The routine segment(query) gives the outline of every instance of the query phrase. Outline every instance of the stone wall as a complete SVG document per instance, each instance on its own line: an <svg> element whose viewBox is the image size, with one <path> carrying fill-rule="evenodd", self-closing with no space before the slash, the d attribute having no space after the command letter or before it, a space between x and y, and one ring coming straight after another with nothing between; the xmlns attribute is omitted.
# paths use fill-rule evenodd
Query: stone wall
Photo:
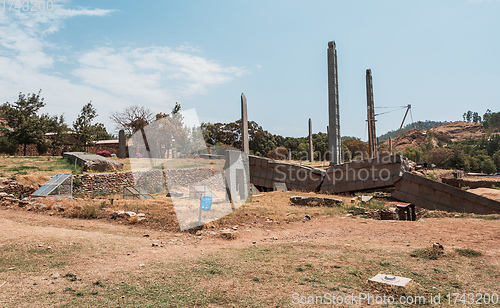
<svg viewBox="0 0 500 308"><path fill-rule="evenodd" d="M12 194L18 196L29 196L37 190L40 186L38 185L24 185L13 180L9 179L0 179L0 192L6 192L4 193Z"/></svg>
<svg viewBox="0 0 500 308"><path fill-rule="evenodd" d="M156 171L145 171L136 173L137 179L137 184L134 180L133 172L124 172L78 175L74 176L74 185L73 189L74 193L86 194L91 193L121 193L124 187L132 187L137 186L145 188L150 193L160 192L165 190L165 178L161 170ZM211 169L207 168L191 168L187 169L173 169L165 170L165 174L169 187L178 186L188 187L190 184L201 183L217 189L223 189L220 184L223 184L223 177L220 172L212 173Z"/></svg>

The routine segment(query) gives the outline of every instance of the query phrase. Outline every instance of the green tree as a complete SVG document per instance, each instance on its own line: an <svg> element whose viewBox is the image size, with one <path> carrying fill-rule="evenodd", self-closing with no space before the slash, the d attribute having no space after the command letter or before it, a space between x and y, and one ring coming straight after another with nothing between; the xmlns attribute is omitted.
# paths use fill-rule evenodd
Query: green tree
<svg viewBox="0 0 500 308"><path fill-rule="evenodd" d="M368 158L368 145L360 139L355 137L349 137L342 141L342 144L346 146L349 152L352 159L364 159Z"/></svg>
<svg viewBox="0 0 500 308"><path fill-rule="evenodd" d="M50 116L45 113L42 117L46 129L49 134L48 138L50 141L48 146L52 149L52 153L55 153L56 149L67 144L68 142L68 133L69 129L66 123L65 125L65 120L63 115L59 116Z"/></svg>
<svg viewBox="0 0 500 308"><path fill-rule="evenodd" d="M494 173L497 169L495 164L493 160L489 157L487 158L481 162L480 167L481 165L481 170L485 173L490 174Z"/></svg>
<svg viewBox="0 0 500 308"><path fill-rule="evenodd" d="M422 161L423 159L423 152L421 148L419 147L406 146L403 156L409 159L410 160L418 163Z"/></svg>
<svg viewBox="0 0 500 308"><path fill-rule="evenodd" d="M495 153L492 158L496 166L498 172L499 171L500 173L500 151L499 151Z"/></svg>
<svg viewBox="0 0 500 308"><path fill-rule="evenodd" d="M77 135L77 139L81 144L85 146L94 141L99 140L105 139L109 137L103 124L101 123L97 123L93 124L94 119L98 116L96 109L93 106L91 101L85 105L83 107L79 115L73 124L73 129Z"/></svg>
<svg viewBox="0 0 500 308"><path fill-rule="evenodd" d="M17 101L12 104L7 102L0 108L8 126L14 130L8 133L8 137L23 145L23 155L26 156L27 144L40 144L44 142L45 134L44 124L42 118L37 114L39 110L45 106L44 99L40 97L41 89L38 94L29 94L27 95L20 93Z"/></svg>

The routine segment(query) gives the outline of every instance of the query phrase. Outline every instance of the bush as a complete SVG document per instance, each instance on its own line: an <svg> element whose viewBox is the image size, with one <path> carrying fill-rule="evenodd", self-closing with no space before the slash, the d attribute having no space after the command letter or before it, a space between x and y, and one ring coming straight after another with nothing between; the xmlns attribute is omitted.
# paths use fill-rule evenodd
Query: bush
<svg viewBox="0 0 500 308"><path fill-rule="evenodd" d="M1 136L0 139L0 153L2 153L12 155L16 154L18 151L18 144L16 140L12 139L10 139L6 136Z"/></svg>
<svg viewBox="0 0 500 308"><path fill-rule="evenodd" d="M95 154L105 157L111 157L111 153L108 151L100 151Z"/></svg>
<svg viewBox="0 0 500 308"><path fill-rule="evenodd" d="M268 158L277 159L288 159L288 149L284 147L278 147L268 152L267 155Z"/></svg>
<svg viewBox="0 0 500 308"><path fill-rule="evenodd" d="M49 149L50 146L49 143L45 142L40 142L42 143L38 143L37 146L38 154L41 155L45 154Z"/></svg>
<svg viewBox="0 0 500 308"><path fill-rule="evenodd" d="M497 169L497 168L494 162L491 158L487 158L481 162L480 167L481 165L481 170L485 173L490 174L494 173Z"/></svg>

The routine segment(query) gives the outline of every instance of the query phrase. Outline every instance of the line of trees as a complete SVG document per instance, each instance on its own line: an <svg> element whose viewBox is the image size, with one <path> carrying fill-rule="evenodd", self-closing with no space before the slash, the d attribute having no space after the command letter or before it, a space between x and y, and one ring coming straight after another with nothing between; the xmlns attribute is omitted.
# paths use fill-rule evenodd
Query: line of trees
<svg viewBox="0 0 500 308"><path fill-rule="evenodd" d="M28 93L30 94L19 93L18 100L12 103L6 102L0 106L0 117L4 122L0 128L2 133L0 137L0 152L10 154L18 153L19 145L22 145L23 151L23 155L27 155L27 146L30 144L35 144L40 154L46 153L50 148L55 149L68 143L68 132L73 131L75 136L79 143L75 146L74 150L81 150L83 146L90 144L94 141L108 139L111 137L102 123L94 123L97 113L91 102L84 105L71 130L66 123L63 115L58 115L52 116L45 113L40 115L40 110L46 105L41 95L41 90L37 93ZM53 133L49 141L45 133Z"/></svg>
<svg viewBox="0 0 500 308"><path fill-rule="evenodd" d="M102 123L96 123L97 112L91 102L84 105L70 129L62 115L39 114L45 104L40 92L31 94L20 93L17 102L0 104L0 125L0 152L11 154L17 153L21 144L25 155L28 144L36 144L41 155L50 148L55 149L68 143L68 133L72 132L78 142L72 150L83 150L83 146L90 144L95 141L113 138ZM464 121L482 123L486 133L481 139L453 142L448 134L427 132L426 141L415 147L407 146L403 155L416 162L428 161L442 168L454 168L469 171L482 171L489 173L500 171L500 134L496 133L500 130L500 112L492 112L489 108L481 118L477 112L469 111L463 114ZM180 104L176 103L171 112L154 114L149 108L138 106L130 106L119 112L113 113L109 118L116 124L118 129L124 129L129 137L153 123L157 123L168 135L158 135L157 141L161 143L161 150L168 156L171 150L180 151L191 151L193 147L199 147L195 139L202 138L211 145L241 148L241 120L228 123L201 123L203 137L196 138L196 128L184 127ZM285 137L268 132L254 121L248 121L250 154L278 159L289 157L296 160L308 159L309 142L307 137ZM343 160L367 158L368 145L357 137L342 137ZM313 134L313 145L315 152L315 160L328 160L328 137L326 133ZM417 122L420 128L434 126L441 122ZM47 141L46 133L52 133L51 141Z"/></svg>

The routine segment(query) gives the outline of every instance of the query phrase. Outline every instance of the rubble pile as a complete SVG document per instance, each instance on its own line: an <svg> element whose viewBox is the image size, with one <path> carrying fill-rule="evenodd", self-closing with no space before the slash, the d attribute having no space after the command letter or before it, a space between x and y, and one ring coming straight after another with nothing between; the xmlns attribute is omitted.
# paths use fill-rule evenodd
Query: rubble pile
<svg viewBox="0 0 500 308"><path fill-rule="evenodd" d="M0 179L0 192L4 192L8 194L11 194L19 196L29 196L37 190L40 186L38 185L24 185L15 181L16 180L8 179Z"/></svg>

